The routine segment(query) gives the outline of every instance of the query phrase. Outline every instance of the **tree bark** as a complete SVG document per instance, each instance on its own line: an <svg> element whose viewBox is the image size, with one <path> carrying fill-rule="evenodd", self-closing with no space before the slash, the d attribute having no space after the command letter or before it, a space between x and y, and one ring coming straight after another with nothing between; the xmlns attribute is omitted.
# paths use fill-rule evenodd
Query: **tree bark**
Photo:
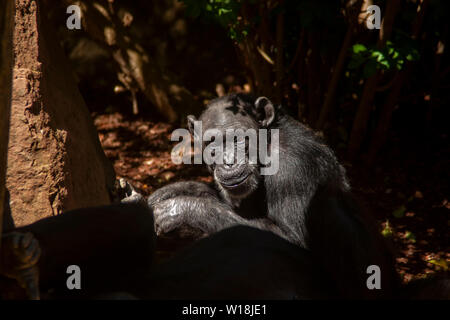
<svg viewBox="0 0 450 320"><path fill-rule="evenodd" d="M446 37L448 33L448 25L447 25L440 40L437 44L434 57L434 69L433 73L431 86L430 91L430 100L428 105L426 114L425 119L425 127L427 130L430 129L432 123L433 113L434 108L435 108L437 92L441 81L444 77L445 73L446 72L441 70L442 61L445 53L446 45L448 41Z"/></svg>
<svg viewBox="0 0 450 320"><path fill-rule="evenodd" d="M6 175L7 154L9 130L10 111L11 103L12 75L12 64L13 60L12 41L12 37L14 25L14 6L12 1L6 0L0 0L0 8L3 8L0 12L0 251L3 226L3 220L5 197Z"/></svg>
<svg viewBox="0 0 450 320"><path fill-rule="evenodd" d="M269 50L272 44L270 34L271 34L269 26L268 8L265 2L257 3L257 9L261 18L261 21L257 30L255 30L243 39L238 45L241 50L241 54L245 56L244 60L247 61L247 65L252 75L254 87L253 86L254 94L274 97L273 75L273 63L268 62L268 60L264 58L261 52L268 55L270 52ZM241 11L244 21L252 21L254 6L251 7L247 4L242 4Z"/></svg>
<svg viewBox="0 0 450 320"><path fill-rule="evenodd" d="M303 27L300 32L299 39L294 60L290 63L292 68L297 62L297 70L298 92L298 96L297 117L299 120L303 118L305 114L306 110L306 99L304 74L305 74L305 52L306 47L305 40L305 36L306 32Z"/></svg>
<svg viewBox="0 0 450 320"><path fill-rule="evenodd" d="M72 72L62 50L53 35L52 29L47 20L41 17L42 8L40 1L24 0L15 0L16 9L13 47L15 58L13 73L12 99L7 174L7 187L10 193L12 218L17 226L28 224L44 217L55 215L66 210L110 203L110 192L114 186L115 176L112 166L103 153L92 119L75 83Z"/></svg>
<svg viewBox="0 0 450 320"><path fill-rule="evenodd" d="M339 80L343 69L346 56L351 43L352 35L352 26L350 25L347 30L336 64L332 73L332 77L328 86L328 89L325 95L325 100L321 109L318 121L317 120L316 127L318 129L323 129L325 123L333 105L336 93Z"/></svg>
<svg viewBox="0 0 450 320"><path fill-rule="evenodd" d="M321 99L321 89L320 72L316 72L320 67L320 54L319 45L320 41L319 39L320 35L318 31L308 33L308 48L305 59L305 66L307 77L306 76L307 102L308 102L307 109L307 116L308 122L313 128L317 118L318 117Z"/></svg>
<svg viewBox="0 0 450 320"><path fill-rule="evenodd" d="M339 82L344 65L345 60L348 53L348 50L352 42L352 37L354 32L355 24L354 20L358 19L358 16L361 10L362 12L367 3L360 0L353 4L351 0L347 8L349 13L348 22L348 27L335 65L330 82L329 81L328 89L325 95L325 100L321 109L318 121L317 120L316 127L318 130L323 129L325 123L334 103L336 93ZM352 7L360 8L360 10L352 10Z"/></svg>

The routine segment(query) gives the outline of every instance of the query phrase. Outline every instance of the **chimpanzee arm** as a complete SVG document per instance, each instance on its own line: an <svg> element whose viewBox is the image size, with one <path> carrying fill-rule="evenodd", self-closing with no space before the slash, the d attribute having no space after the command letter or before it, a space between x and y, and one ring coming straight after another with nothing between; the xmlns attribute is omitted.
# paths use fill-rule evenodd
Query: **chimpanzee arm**
<svg viewBox="0 0 450 320"><path fill-rule="evenodd" d="M217 191L205 183L193 181L182 181L167 185L155 191L148 197L147 202L150 207L151 207L166 200L174 198L179 196L196 197L202 198L215 199L218 201L220 200Z"/></svg>
<svg viewBox="0 0 450 320"><path fill-rule="evenodd" d="M152 194L148 199L148 205L153 210L155 221L155 227L157 234L163 234L183 226L188 226L201 231L207 234L211 234L231 226L240 225L252 226L259 229L271 231L281 236L284 236L280 229L272 222L268 219L245 219L234 212L232 208L220 199L216 191L204 183L196 182L178 182L159 189Z"/></svg>

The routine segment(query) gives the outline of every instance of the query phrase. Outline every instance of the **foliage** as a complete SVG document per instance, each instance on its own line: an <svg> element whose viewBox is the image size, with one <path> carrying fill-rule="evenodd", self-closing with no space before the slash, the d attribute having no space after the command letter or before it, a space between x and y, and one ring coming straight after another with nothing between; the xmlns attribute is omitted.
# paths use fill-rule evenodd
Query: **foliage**
<svg viewBox="0 0 450 320"><path fill-rule="evenodd" d="M349 69L353 70L363 67L363 77L367 78L375 74L376 70L387 70L387 71L395 69L400 70L403 68L406 61L414 61L418 60L419 56L418 50L409 44L402 43L396 44L390 41L387 41L386 46L380 49L375 46L369 46L367 47L363 44L359 43L352 45L352 52L350 61L348 65Z"/></svg>
<svg viewBox="0 0 450 320"><path fill-rule="evenodd" d="M245 5L260 5L265 1L249 0L181 0L186 6L186 14L193 18L204 18L208 20L214 21L226 28L231 39L239 41L249 34L250 27L258 24L261 19L257 10L252 11L249 21L244 21L240 15L242 6ZM339 13L340 5L340 1L329 1L325 2L310 0L302 0L300 1L287 1L283 6L279 5L275 5L268 13L269 16L277 15L281 10L288 10L295 18L295 22L287 29L298 29L299 26L311 30L327 26L335 25L341 17Z"/></svg>
<svg viewBox="0 0 450 320"><path fill-rule="evenodd" d="M387 220L383 229L381 232L382 236L386 238L389 238L393 236L393 230L389 222L389 220Z"/></svg>
<svg viewBox="0 0 450 320"><path fill-rule="evenodd" d="M427 262L437 266L441 269L448 272L449 268L447 260L443 259L431 259L427 261Z"/></svg>
<svg viewBox="0 0 450 320"><path fill-rule="evenodd" d="M227 29L230 37L234 40L240 40L248 34L248 26L241 24L242 20L239 17L239 13L242 5L242 1L228 0L182 0L186 6L186 14L193 18L197 18L201 17L218 22L221 25Z"/></svg>
<svg viewBox="0 0 450 320"><path fill-rule="evenodd" d="M409 240L410 242L414 243L416 242L416 238L414 234L410 231L406 231L405 234L405 239Z"/></svg>

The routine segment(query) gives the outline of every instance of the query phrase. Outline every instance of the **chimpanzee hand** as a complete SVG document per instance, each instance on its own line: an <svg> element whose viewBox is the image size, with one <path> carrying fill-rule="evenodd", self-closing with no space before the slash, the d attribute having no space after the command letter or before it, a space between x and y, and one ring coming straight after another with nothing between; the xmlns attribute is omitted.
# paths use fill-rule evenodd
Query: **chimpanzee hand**
<svg viewBox="0 0 450 320"><path fill-rule="evenodd" d="M179 182L167 185L155 191L147 200L148 205L153 211L155 222L155 230L158 235L167 233L182 226L188 226L195 229L203 231L207 223L199 223L208 219L207 212L211 213L213 208L223 206L219 199L215 190L202 182Z"/></svg>
<svg viewBox="0 0 450 320"><path fill-rule="evenodd" d="M221 220L224 225L229 225L236 224L233 218L234 214L229 206L220 200L216 191L204 183L203 182L178 182L163 187L155 191L148 199L148 205L153 211L155 222L155 230L158 236L182 227L186 227L209 234L217 231ZM227 218L229 223L226 222Z"/></svg>
<svg viewBox="0 0 450 320"><path fill-rule="evenodd" d="M140 203L145 204L146 202L144 197L138 192L135 189L129 182L122 178L121 178L115 181L114 195L113 197L115 202L128 203L136 203L136 204Z"/></svg>
<svg viewBox="0 0 450 320"><path fill-rule="evenodd" d="M283 237L283 233L273 222L268 219L256 219L248 220L236 214L229 204L219 198L216 191L204 183L196 182L178 182L166 186L155 191L148 199L148 205L153 211L155 223L155 231L157 235L161 235L183 227L187 227L196 231L200 231L205 235L211 234L226 228L237 225L246 225L275 232Z"/></svg>

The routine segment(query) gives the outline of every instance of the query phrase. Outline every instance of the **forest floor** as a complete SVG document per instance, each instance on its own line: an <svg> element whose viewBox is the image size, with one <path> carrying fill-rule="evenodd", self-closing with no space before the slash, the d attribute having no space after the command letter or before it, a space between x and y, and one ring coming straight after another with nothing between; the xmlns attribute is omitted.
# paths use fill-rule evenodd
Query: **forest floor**
<svg viewBox="0 0 450 320"><path fill-rule="evenodd" d="M343 161L349 175L354 192L364 205L375 216L380 232L391 239L396 253L396 267L404 282L438 272L447 272L450 259L449 241L450 213L448 158L450 154L446 135L439 135L430 143L408 145L394 139L383 152L375 167L369 168L361 163L355 162L351 165ZM149 121L141 117L132 117L117 113L109 114L93 114L101 142L107 156L113 163L118 177L126 178L145 195L149 195L155 190L169 183L184 180L194 180L208 182L212 180L205 168L200 165L176 165L171 161L170 152L175 143L170 141L170 135L175 128L166 123Z"/></svg>

